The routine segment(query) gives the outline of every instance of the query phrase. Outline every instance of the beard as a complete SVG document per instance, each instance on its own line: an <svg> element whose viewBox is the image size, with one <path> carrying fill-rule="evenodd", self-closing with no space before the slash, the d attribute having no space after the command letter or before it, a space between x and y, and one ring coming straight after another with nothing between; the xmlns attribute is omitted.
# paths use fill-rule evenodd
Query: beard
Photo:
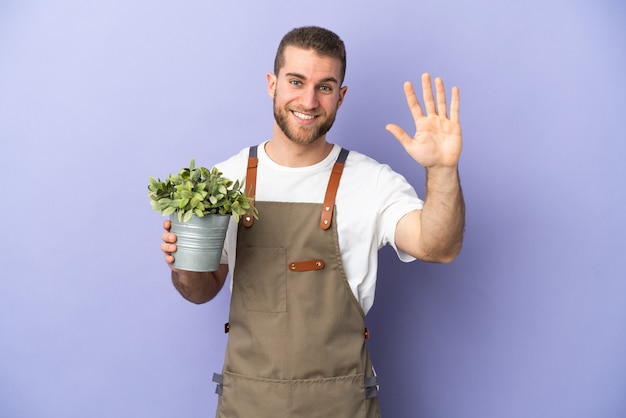
<svg viewBox="0 0 626 418"><path fill-rule="evenodd" d="M312 143L324 135L330 130L334 123L336 115L336 111L327 116L318 124L307 127L299 126L290 126L289 121L289 115L290 111L284 108L280 108L276 103L276 99L274 97L274 117L277 124L288 139L298 144L307 145ZM320 119L322 116L318 116Z"/></svg>

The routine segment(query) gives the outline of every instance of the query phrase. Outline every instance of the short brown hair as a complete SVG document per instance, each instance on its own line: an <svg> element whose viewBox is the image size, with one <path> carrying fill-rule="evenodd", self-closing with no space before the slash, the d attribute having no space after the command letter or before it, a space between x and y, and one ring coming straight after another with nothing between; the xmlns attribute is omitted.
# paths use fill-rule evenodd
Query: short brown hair
<svg viewBox="0 0 626 418"><path fill-rule="evenodd" d="M342 83L345 77L346 67L346 56L345 45L338 35L331 31L317 26L307 26L293 29L282 38L277 51L274 63L274 72L277 76L279 71L284 65L284 51L287 46L293 46L304 49L312 49L319 55L339 59L341 63L341 78L340 83Z"/></svg>

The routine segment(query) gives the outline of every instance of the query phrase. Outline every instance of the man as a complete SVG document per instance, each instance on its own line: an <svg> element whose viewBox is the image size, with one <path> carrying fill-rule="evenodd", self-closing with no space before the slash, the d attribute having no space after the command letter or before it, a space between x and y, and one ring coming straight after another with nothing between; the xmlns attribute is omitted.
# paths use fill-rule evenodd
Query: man
<svg viewBox="0 0 626 418"><path fill-rule="evenodd" d="M253 418L274 417L378 417L377 383L365 344L364 316L373 303L378 248L390 243L403 261L420 260L445 263L453 260L460 251L464 226L464 203L458 175L458 162L462 147L458 89L453 87L449 113L442 80L435 79L436 98L432 91L430 75L423 74L422 83L425 113L421 108L411 83L404 84L405 94L417 128L413 138L393 123L386 127L427 172L426 197L424 203L401 175L363 155L326 142L326 136L346 95L347 87L342 85L346 66L344 44L336 34L316 26L293 29L281 41L276 56L274 74L267 74L268 92L273 99L275 120L272 139L242 152L217 166L228 178L246 178L246 188L255 196L259 219L248 218L238 225L231 222L220 269L209 273L185 272L172 267L176 239L167 220L161 248L172 271L173 284L186 299L199 304L210 300L222 289L229 271L233 272L228 344L223 373L215 376L220 397L217 416Z"/></svg>

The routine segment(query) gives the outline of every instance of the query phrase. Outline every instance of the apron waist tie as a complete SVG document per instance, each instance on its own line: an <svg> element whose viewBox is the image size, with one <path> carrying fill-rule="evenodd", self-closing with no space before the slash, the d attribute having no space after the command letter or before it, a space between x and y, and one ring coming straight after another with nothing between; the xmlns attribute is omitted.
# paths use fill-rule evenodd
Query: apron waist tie
<svg viewBox="0 0 626 418"><path fill-rule="evenodd" d="M215 393L221 396L223 392L223 383L224 379L222 374L215 373L214 372L212 382L217 383Z"/></svg>
<svg viewBox="0 0 626 418"><path fill-rule="evenodd" d="M373 376L371 377L365 378L364 382L365 390L365 398L368 399L374 398L378 396L378 387L377 376Z"/></svg>

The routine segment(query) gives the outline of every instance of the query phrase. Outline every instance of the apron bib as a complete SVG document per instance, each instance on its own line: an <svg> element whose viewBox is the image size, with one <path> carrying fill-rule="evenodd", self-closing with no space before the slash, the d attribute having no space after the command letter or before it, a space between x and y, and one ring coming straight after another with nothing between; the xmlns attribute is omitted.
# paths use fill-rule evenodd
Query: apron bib
<svg viewBox="0 0 626 418"><path fill-rule="evenodd" d="M380 417L377 399L377 387L365 341L364 314L349 285L343 269L335 221L334 199L347 153L343 149L331 175L324 204L273 202L255 202L259 215L259 220L248 220L238 228L237 257L235 267L228 328L229 338L222 375L215 375L219 397L217 418L361 418ZM249 169L246 187L254 192L256 177L256 147L252 147Z"/></svg>

